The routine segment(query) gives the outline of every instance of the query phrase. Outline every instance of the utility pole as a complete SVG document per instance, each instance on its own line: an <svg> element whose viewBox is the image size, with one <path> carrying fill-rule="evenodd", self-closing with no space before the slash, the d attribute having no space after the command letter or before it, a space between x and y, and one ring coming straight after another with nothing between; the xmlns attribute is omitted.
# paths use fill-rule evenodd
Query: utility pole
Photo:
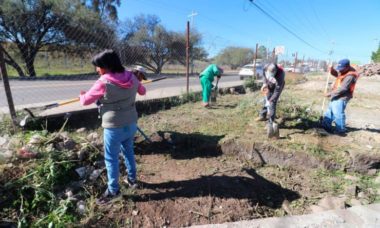
<svg viewBox="0 0 380 228"><path fill-rule="evenodd" d="M10 88L8 76L5 64L3 49L2 45L0 43L0 75L3 81L4 88L7 99L10 115L11 117L14 130L16 130L17 121L16 118L16 113L13 101L11 90Z"/></svg>
<svg viewBox="0 0 380 228"><path fill-rule="evenodd" d="M198 13L193 11L192 12L192 13L187 16L190 18L191 18L191 28L194 28L194 17L198 15ZM194 68L194 64L193 53L190 53L191 56L190 57L191 61L190 59L191 63L191 74L193 74ZM190 49L190 44L189 47Z"/></svg>
<svg viewBox="0 0 380 228"><path fill-rule="evenodd" d="M187 21L186 44L186 76L187 82L186 87L187 95L189 95L189 52L190 46L189 48L190 31L190 23L191 22Z"/></svg>
<svg viewBox="0 0 380 228"><path fill-rule="evenodd" d="M294 67L294 72L296 72L297 60L297 58L298 52L295 53Z"/></svg>
<svg viewBox="0 0 380 228"><path fill-rule="evenodd" d="M254 78L257 79L256 70L256 65L257 57L258 47L258 43L256 43L256 47L253 61L254 69Z"/></svg>
<svg viewBox="0 0 380 228"><path fill-rule="evenodd" d="M332 57L332 56L334 52L333 48L334 49L335 42L333 39L331 42L331 50L329 52L329 59L327 65L327 72L330 73L328 72L329 70L330 65L332 68L332 62L333 64Z"/></svg>
<svg viewBox="0 0 380 228"><path fill-rule="evenodd" d="M191 26L194 27L194 17L198 15L198 13L193 11L192 12L192 13L187 16L191 18Z"/></svg>
<svg viewBox="0 0 380 228"><path fill-rule="evenodd" d="M273 48L272 53L272 62L277 64L276 56L275 49L276 48Z"/></svg>

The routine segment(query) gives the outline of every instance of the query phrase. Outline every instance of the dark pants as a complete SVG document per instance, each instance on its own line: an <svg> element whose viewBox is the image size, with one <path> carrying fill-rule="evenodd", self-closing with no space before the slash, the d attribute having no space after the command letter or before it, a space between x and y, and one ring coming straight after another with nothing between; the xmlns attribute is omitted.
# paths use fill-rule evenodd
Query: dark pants
<svg viewBox="0 0 380 228"><path fill-rule="evenodd" d="M272 93L268 93L267 97L264 99L263 103L263 107L261 111L260 112L260 117L262 118L266 118L272 122L275 120L276 112L277 101L271 102L269 106L266 106L266 102L268 98L272 96Z"/></svg>

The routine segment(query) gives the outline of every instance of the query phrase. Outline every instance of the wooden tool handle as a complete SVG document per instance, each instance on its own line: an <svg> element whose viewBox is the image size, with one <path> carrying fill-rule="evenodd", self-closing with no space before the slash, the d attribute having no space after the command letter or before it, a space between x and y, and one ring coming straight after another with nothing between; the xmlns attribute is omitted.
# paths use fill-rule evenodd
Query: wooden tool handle
<svg viewBox="0 0 380 228"><path fill-rule="evenodd" d="M78 98L80 97L69 100L61 102L58 103L58 106L60 106L73 103L77 102L81 99Z"/></svg>

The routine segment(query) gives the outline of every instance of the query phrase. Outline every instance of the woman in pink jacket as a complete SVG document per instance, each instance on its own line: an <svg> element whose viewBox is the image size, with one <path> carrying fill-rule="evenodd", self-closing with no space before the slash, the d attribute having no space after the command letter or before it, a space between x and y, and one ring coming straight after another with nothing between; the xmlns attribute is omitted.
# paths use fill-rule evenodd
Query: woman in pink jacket
<svg viewBox="0 0 380 228"><path fill-rule="evenodd" d="M92 62L100 76L88 92L80 91L80 101L82 105L88 105L97 102L99 109L99 114L102 120L102 126L104 129L104 155L107 172L108 186L102 197L97 200L99 204L107 203L111 199L120 194L118 180L119 182L119 155L120 151L124 154L125 162L128 174L124 181L131 187L136 187L136 165L133 147L134 136L137 129L137 121L138 117L135 104L136 93L141 95L145 95L146 91L144 87L133 73L125 70L117 54L112 50L106 50L93 57Z"/></svg>

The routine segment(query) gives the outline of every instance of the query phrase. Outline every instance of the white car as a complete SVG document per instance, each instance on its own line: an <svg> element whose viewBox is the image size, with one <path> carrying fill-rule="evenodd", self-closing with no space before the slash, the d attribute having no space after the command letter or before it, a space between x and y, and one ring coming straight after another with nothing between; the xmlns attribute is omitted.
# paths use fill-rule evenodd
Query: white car
<svg viewBox="0 0 380 228"><path fill-rule="evenodd" d="M248 64L244 66L240 69L239 73L240 78L247 76L253 77L254 75L254 64ZM259 64L256 64L256 75L258 79L262 78L264 74L263 65Z"/></svg>

